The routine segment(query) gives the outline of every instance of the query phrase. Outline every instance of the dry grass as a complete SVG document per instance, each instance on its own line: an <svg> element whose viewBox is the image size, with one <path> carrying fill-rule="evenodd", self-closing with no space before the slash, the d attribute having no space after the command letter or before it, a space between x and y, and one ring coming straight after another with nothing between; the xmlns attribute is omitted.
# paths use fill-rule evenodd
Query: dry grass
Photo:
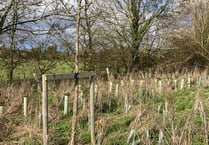
<svg viewBox="0 0 209 145"><path fill-rule="evenodd" d="M144 73L135 74L131 74L124 76L118 76L117 79L113 77L108 81L102 78L97 78L95 83L97 87L95 97L96 102L95 106L96 118L97 123L104 119L105 124L97 128L97 135L100 136L102 129L103 135L104 143L108 144L107 139L113 144L120 139L122 144L126 144L128 139L130 143L140 141L141 144L171 144L175 145L179 144L186 145L197 143L196 140L201 140L201 143L208 144L208 116L209 108L207 107L209 103L206 96L208 92L209 80L207 77L207 72L202 73L194 71L185 75L180 73L164 74L157 74L153 75ZM1 144L24 144L28 142L41 144L42 133L38 125L39 119L39 114L41 111L41 92L32 92L32 86L28 83L24 83L16 86L1 87L1 100L3 100L5 105L5 112L0 115L0 128L3 130L0 133L0 140ZM53 141L53 137L59 138L59 135L68 134L62 126L58 126L59 122L65 122L64 124L70 124L72 109L67 117L63 115L63 95L67 93L70 95L69 103L69 107L72 108L73 95L73 85L72 81L64 81L62 82L51 82L49 86L49 117L50 125L49 134ZM84 95L79 100L79 120L83 120L79 125L79 131L85 131L85 127L88 123L88 97L89 99L88 81L80 81ZM23 112L23 96L29 96L28 113L28 117L24 119ZM180 81L184 78L184 88L180 91ZM81 142L88 144L88 136L84 136ZM188 75L191 80L190 87L187 83ZM119 87L118 95L116 95L116 85L120 86ZM177 88L174 88L174 80L177 80ZM112 84L111 92L109 89L110 80ZM85 97L86 107L82 101ZM129 137L131 130L135 132Z"/></svg>

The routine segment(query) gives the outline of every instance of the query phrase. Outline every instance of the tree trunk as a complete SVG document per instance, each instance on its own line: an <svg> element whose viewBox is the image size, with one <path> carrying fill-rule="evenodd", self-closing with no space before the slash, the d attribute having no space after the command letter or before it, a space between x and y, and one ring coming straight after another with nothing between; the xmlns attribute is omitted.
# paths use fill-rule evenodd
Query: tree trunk
<svg viewBox="0 0 209 145"><path fill-rule="evenodd" d="M76 78L75 81L75 93L73 105L73 110L72 125L71 138L70 145L76 145L76 136L77 122L78 107L78 97L79 93L78 84L78 78Z"/></svg>
<svg viewBox="0 0 209 145"><path fill-rule="evenodd" d="M79 87L79 82L77 77L75 75L75 93L73 107L73 112L72 123L71 140L69 144L71 145L75 145L77 144L76 141L76 137L77 121L78 107L78 103ZM81 3L82 0L77 0L77 9L76 26L76 40L75 44L76 48L75 65L75 73L78 74L79 70L79 63L78 59L79 51L79 31L80 19Z"/></svg>
<svg viewBox="0 0 209 145"><path fill-rule="evenodd" d="M93 59L94 53L93 46L93 42L92 38L93 40L92 27L91 22L91 18L88 14L89 6L92 4L87 0L85 0L84 10L85 16L86 30L85 30L87 33L88 38L87 41L87 59L86 57L87 61L87 66L89 71L94 71L95 69L95 65Z"/></svg>
<svg viewBox="0 0 209 145"><path fill-rule="evenodd" d="M12 84L13 80L13 72L15 68L15 64L14 59L16 46L15 45L15 35L17 26L16 25L18 19L17 12L17 6L18 4L16 3L19 3L13 0L12 2L14 6L12 7L13 9L12 25L11 30L11 40L10 45L11 43L10 54L11 52L10 57L11 57L9 69L9 75L8 73L9 79L9 84Z"/></svg>
<svg viewBox="0 0 209 145"><path fill-rule="evenodd" d="M10 68L8 74L9 82L7 83L12 84L13 82L13 68ZM12 65L12 64L11 63L11 65Z"/></svg>

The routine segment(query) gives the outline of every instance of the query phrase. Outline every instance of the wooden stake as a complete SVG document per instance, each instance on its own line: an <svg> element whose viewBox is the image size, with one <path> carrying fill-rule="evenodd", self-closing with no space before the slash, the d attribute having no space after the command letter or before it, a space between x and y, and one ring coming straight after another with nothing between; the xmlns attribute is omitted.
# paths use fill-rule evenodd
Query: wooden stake
<svg viewBox="0 0 209 145"><path fill-rule="evenodd" d="M95 100L94 97L94 77L90 77L90 117L91 131L91 141L92 145L95 145L96 141L95 140L95 125L94 122L95 124L94 119L94 103L95 105L94 100Z"/></svg>
<svg viewBox="0 0 209 145"><path fill-rule="evenodd" d="M42 87L43 92L42 97L42 107L43 123L43 145L47 145L48 143L48 88L47 79L46 75L42 75L42 85L43 89Z"/></svg>
<svg viewBox="0 0 209 145"><path fill-rule="evenodd" d="M71 136L71 140L69 143L69 145L75 145L76 143L76 126L77 122L78 104L78 97L79 93L78 82L79 78L84 78L88 77L93 78L90 80L94 80L95 73L93 72L89 72L87 73L82 73L64 74L46 74L42 75L42 108L43 132L43 145L47 145L48 141L48 81L57 80L75 79L75 96L73 104L73 110L72 125ZM92 88L90 92L94 95L95 94L91 92L95 91L91 81L91 86L90 87ZM94 114L94 110L93 109L92 114ZM94 119L91 121L93 121L92 124L94 123ZM93 99L93 103L94 105L94 101ZM94 97L95 96L91 97L94 98ZM93 116L94 118L94 115Z"/></svg>

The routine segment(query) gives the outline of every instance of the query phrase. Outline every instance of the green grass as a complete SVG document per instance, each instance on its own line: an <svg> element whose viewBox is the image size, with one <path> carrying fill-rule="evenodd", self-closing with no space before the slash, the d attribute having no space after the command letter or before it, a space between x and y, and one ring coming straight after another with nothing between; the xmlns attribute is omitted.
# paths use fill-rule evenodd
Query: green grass
<svg viewBox="0 0 209 145"><path fill-rule="evenodd" d="M35 78L33 77L33 73L37 73L37 71L33 68L35 68L34 66L27 62L22 63L21 65L17 66L17 67L14 71L14 80L31 79ZM61 73L69 73L73 72L74 68L74 66L72 62L70 65L64 62L61 61L56 64L55 68L51 68L47 73L56 73L54 74ZM7 73L7 71L5 67L1 67L0 80L8 80Z"/></svg>
<svg viewBox="0 0 209 145"><path fill-rule="evenodd" d="M130 124L133 120L133 118L129 116L121 114L116 117L117 116L109 114L105 114L109 117L113 119L112 120L111 124L106 128L104 132L105 132L106 137L104 141L104 144L107 145L121 145L126 144L127 136L128 138L129 126Z"/></svg>
<svg viewBox="0 0 209 145"><path fill-rule="evenodd" d="M50 137L49 142L52 142L54 144L64 145L68 144L70 138L71 128L71 123L67 120L65 119L61 121L55 123L51 122L49 126L51 128L55 131L54 132L53 134L50 134Z"/></svg>
<svg viewBox="0 0 209 145"><path fill-rule="evenodd" d="M147 92L145 96L139 97L138 90L135 90L132 96L130 95L132 101L131 108L127 115L125 112L123 101L113 97L111 101L111 108L109 108L109 102L106 90L100 92L102 97L102 102L96 102L95 111L95 121L102 119L108 120L104 130L104 136L103 145L127 145L127 139L132 128L136 129L135 135L129 143L131 145L133 140L141 139L141 144L147 144L145 128L150 130L150 139L151 144L158 144L159 129L163 129L165 134L164 139L164 144L172 144L172 126L173 124L177 135L181 135L182 131L186 134L184 137L188 137L187 135L190 130L191 142L195 145L201 145L205 143L203 123L199 109L194 112L194 105L196 100L195 96L199 87L194 85L193 87L166 94L160 94L148 95L152 93ZM63 115L63 102L57 104L57 96L58 92L50 91L48 100L49 110L49 143L56 145L64 145L69 143L71 134L72 105L73 99L69 100L70 111L68 115ZM85 113L78 117L77 139L80 144L85 145L91 145L91 139L88 124L88 118ZM200 86L200 99L203 103L207 122L209 118L209 107L208 102L209 88ZM14 141L19 141L23 138L26 138L24 144L28 145L37 144L41 144L41 136L29 136L27 133L21 136L15 136L10 139ZM30 92L28 94L31 110L35 110L36 105L41 102L41 92ZM48 73L66 73L70 71L70 67L63 63ZM18 126L26 120L22 114L14 115L9 117L14 125ZM165 102L168 102L168 113L167 118L163 121L163 113L165 109ZM30 71L28 66L23 66L15 70L27 68L24 72ZM84 91L84 96L88 96L88 90ZM143 113L141 117L137 120L139 113ZM99 132L96 127L96 138ZM161 103L161 107L158 113L158 107ZM29 122L32 124L38 123L34 121ZM81 113L82 107L79 108L79 113ZM30 118L35 120L35 116ZM107 82L99 82L103 84ZM102 110L100 106L98 106L102 104ZM191 125L191 131L189 128ZM21 78L20 72L19 77ZM121 104L118 103L119 100ZM18 76L17 72L16 76Z"/></svg>

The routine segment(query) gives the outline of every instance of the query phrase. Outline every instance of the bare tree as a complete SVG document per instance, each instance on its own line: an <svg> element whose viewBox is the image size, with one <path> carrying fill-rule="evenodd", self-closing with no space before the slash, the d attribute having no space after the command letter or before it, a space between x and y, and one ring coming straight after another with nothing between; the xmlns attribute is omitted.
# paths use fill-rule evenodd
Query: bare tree
<svg viewBox="0 0 209 145"><path fill-rule="evenodd" d="M0 12L0 35L1 35L11 30L13 25L15 25L19 31L24 29L18 28L17 26L21 26L25 24L34 23L39 21L51 15L53 11L46 10L46 3L43 2L39 0L38 1L28 0L8 0L10 1L5 1L1 3ZM14 7L16 7L18 16L18 19L14 24L11 18L11 14L13 13ZM40 10L36 9L37 7L41 8ZM26 30L29 31L29 30L30 29Z"/></svg>
<svg viewBox="0 0 209 145"><path fill-rule="evenodd" d="M32 68L31 72L34 73L39 76L48 72L54 68L55 68L57 64L60 59L59 57L59 53L57 51L57 46L54 44L47 46L47 48L43 49L43 47L39 46L40 47L33 48L27 51L25 51L25 53L23 57L27 62L29 62L32 67Z"/></svg>
<svg viewBox="0 0 209 145"><path fill-rule="evenodd" d="M39 34L45 30L39 29L36 28L40 26L38 26L41 21L50 16L54 13L51 9L47 8L44 2L40 1L26 0L28 1L18 0L11 0L9 1L5 1L1 2L0 9L0 31L1 45L8 48L7 51L9 50L9 55L5 56L0 55L2 59L6 59L3 65L6 66L8 74L9 82L12 83L14 70L16 69L18 65L20 65L23 59L22 58L20 54L20 49L27 46L27 45L33 41L34 41L33 36L35 36L35 34ZM38 10L37 7L41 7Z"/></svg>
<svg viewBox="0 0 209 145"><path fill-rule="evenodd" d="M209 43L208 39L209 31L209 2L204 0L199 0L201 1L191 1L179 2L179 6L177 10L175 11L180 13L182 14L178 16L178 20L176 26L175 24L175 29L174 33L171 33L169 37L170 47L173 49L169 50L178 57L172 61L170 62L176 61L172 64L177 64L177 61L180 65L184 64L188 64L193 66L197 65L201 67L205 67L209 62Z"/></svg>
<svg viewBox="0 0 209 145"><path fill-rule="evenodd" d="M95 63L96 55L96 42L95 44L96 35L97 31L98 31L96 26L97 20L100 15L100 11L98 9L96 12L96 1L98 0L85 0L84 2L84 6L83 10L81 14L81 38L80 36L81 42L81 49L82 47L81 53L82 59L81 59L84 64L85 70L95 71L93 70L95 70L96 62Z"/></svg>
<svg viewBox="0 0 209 145"><path fill-rule="evenodd" d="M149 0L145 1L139 0L130 0L124 1L116 0L112 1L106 0L98 3L101 10L103 8L103 19L106 27L104 33L106 37L110 38L108 42L112 43L116 43L120 48L120 52L122 57L126 57L125 62L129 71L131 71L135 68L140 68L142 64L140 62L142 57L140 52L143 51L143 47L142 42L144 42L144 38L146 34L150 33L154 33L155 28L153 27L157 19L161 16L165 14L168 8L169 0L165 1L153 1Z"/></svg>
<svg viewBox="0 0 209 145"><path fill-rule="evenodd" d="M76 136L77 122L78 106L79 87L79 82L77 77L75 77L75 93L73 105L73 112L72 123L71 140L69 144L71 145L75 145L76 143ZM81 4L82 0L77 0L77 8L76 25L75 35L76 39L75 44L76 49L75 60L75 73L78 74L79 72L79 62L78 58L79 52L79 38L80 34L79 36L80 28L80 20L81 8Z"/></svg>
<svg viewBox="0 0 209 145"><path fill-rule="evenodd" d="M11 0L7 8L3 14L1 18L0 25L0 33L1 35L1 30L4 25L6 18L8 14L11 14L11 24L9 37L9 41L8 45L9 45L7 48L5 47L2 48L1 58L2 58L4 63L3 66L5 66L5 67L7 71L9 82L11 84L13 80L13 74L14 70L20 62L20 54L17 48L15 40L16 31L17 27L15 24L17 23L18 19L18 5L17 0ZM9 13L11 11L14 13Z"/></svg>

